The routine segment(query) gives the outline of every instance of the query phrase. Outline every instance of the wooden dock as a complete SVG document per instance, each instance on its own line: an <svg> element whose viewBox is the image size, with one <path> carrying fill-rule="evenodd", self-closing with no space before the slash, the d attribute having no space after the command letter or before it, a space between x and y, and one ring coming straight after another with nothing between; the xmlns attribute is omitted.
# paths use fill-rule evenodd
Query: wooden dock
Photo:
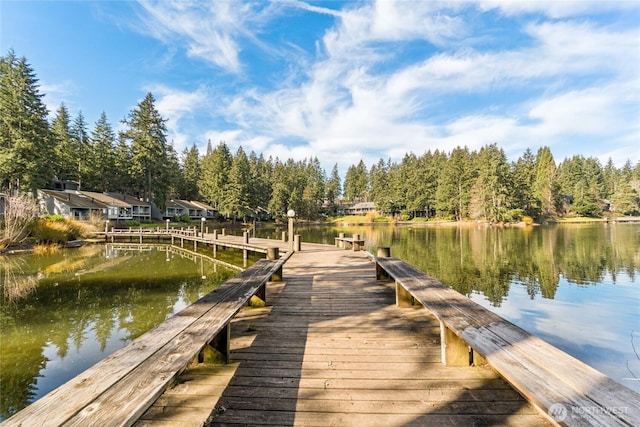
<svg viewBox="0 0 640 427"><path fill-rule="evenodd" d="M270 284L267 290L268 307L244 309L232 323L231 365L199 365L185 371L172 389L167 390L139 420L136 426L268 425L353 426L446 425L548 425L552 424L493 371L486 367L446 367L441 363L440 324L423 309L400 307L395 304L395 284L376 280L375 263L363 253L319 245L304 245L302 252L297 252L284 264L284 284Z"/></svg>

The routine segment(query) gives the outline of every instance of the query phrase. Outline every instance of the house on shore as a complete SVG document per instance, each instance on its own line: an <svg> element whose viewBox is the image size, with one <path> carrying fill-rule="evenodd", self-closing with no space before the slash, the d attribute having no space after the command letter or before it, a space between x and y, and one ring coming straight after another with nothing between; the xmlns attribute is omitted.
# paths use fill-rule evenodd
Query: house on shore
<svg viewBox="0 0 640 427"><path fill-rule="evenodd" d="M41 213L47 213L53 215L61 215L68 218L79 220L88 220L93 217L107 218L108 210L108 206L98 201L80 193L74 191L44 190L37 190L37 197Z"/></svg>
<svg viewBox="0 0 640 427"><path fill-rule="evenodd" d="M156 218L170 219L183 215L188 215L191 220L197 220L201 218L212 219L216 217L217 211L212 207L204 203L184 200L168 200L162 212L150 202L146 202L132 196L120 193L104 193L75 190L38 190L38 201L41 212L81 220L87 220L93 217L98 217L104 220L115 221L135 220L146 221ZM157 215L152 214L155 208Z"/></svg>
<svg viewBox="0 0 640 427"><path fill-rule="evenodd" d="M166 202L166 206L163 218L168 219L183 215L188 215L191 220L196 220L202 218L211 219L215 218L217 212L213 207L201 202L176 199L172 199Z"/></svg>
<svg viewBox="0 0 640 427"><path fill-rule="evenodd" d="M146 202L132 196L121 193L105 193L109 196L118 199L131 206L131 213L132 219L142 221L146 221L151 220L152 216L152 207L150 202Z"/></svg>

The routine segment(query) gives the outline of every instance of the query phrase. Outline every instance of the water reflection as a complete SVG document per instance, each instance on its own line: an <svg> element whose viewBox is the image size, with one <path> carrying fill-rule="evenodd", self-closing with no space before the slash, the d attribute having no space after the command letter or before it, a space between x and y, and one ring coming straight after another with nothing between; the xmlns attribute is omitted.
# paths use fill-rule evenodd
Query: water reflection
<svg viewBox="0 0 640 427"><path fill-rule="evenodd" d="M234 270L192 252L177 248L142 246L105 245L90 247L43 256L29 255L9 257L1 260L0 285L3 297L0 312L0 420L9 416L160 323L176 312L192 303L235 274ZM238 261L229 250L229 261Z"/></svg>
<svg viewBox="0 0 640 427"><path fill-rule="evenodd" d="M339 232L363 234L372 253L380 246L390 246L392 255L403 259L496 313L601 371L628 387L640 392L640 287L636 278L640 265L640 224L568 224L555 226L519 228L497 228L481 226L455 227L426 227L386 226L314 229L299 227L304 240L328 243Z"/></svg>

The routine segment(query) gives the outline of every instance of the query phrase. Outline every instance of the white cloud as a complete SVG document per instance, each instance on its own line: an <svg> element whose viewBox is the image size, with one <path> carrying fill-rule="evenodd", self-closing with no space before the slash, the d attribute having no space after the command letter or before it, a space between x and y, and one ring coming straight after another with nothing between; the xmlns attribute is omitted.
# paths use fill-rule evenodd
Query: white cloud
<svg viewBox="0 0 640 427"><path fill-rule="evenodd" d="M545 145L559 147L560 157L576 138L613 139L631 152L640 135L638 120L640 51L638 47L638 30L598 24L596 19L588 19L593 11L615 7L573 2L482 2L475 4L462 2L399 2L347 3L345 9L338 11L297 1L276 3L261 8L252 3L143 3L148 16L147 31L163 41L177 39L186 46L191 55L206 59L217 67L236 73L242 68L240 52L249 44L287 56L258 37L268 29L268 23L284 16L291 9L334 17L335 21L316 42L315 52L310 52L284 75L269 76L280 83L270 88L261 81L235 80L232 93L220 88L208 89L207 97L219 100L214 106L203 103L204 89L189 93L169 91L160 94L159 108L174 120L173 134L182 136L180 124L199 105L205 105L221 129L206 133L214 144L220 141L282 159L318 156L327 169L337 162L344 168L361 158L370 165L382 157L398 160L407 152L421 153L430 148L449 151L459 145L474 148L495 142L517 157L524 148ZM511 33L523 40L505 45L495 40L491 30L475 28L476 21L485 18L479 12L498 8L507 16L536 13L563 19L546 20L537 15L530 20L520 17L511 23L519 28ZM419 44L421 56L402 56L405 43ZM613 151L602 144L592 152L599 157ZM287 41L288 49L299 56L301 47Z"/></svg>
<svg viewBox="0 0 640 427"><path fill-rule="evenodd" d="M250 4L227 1L199 2L191 2L141 1L140 4L146 13L141 15L141 19L144 25L140 30L170 45L174 43L185 44L187 51L190 56L203 59L227 71L235 73L239 72L241 66L239 58L240 45L238 39L250 32L244 27L256 16Z"/></svg>
<svg viewBox="0 0 640 427"><path fill-rule="evenodd" d="M189 118L193 113L207 104L207 95L204 89L200 88L192 92L182 91L163 85L153 85L148 88L157 100L155 106L161 116L167 120L166 125L168 133L168 140L172 142L176 151L179 153L195 142L192 138L183 128L184 121Z"/></svg>
<svg viewBox="0 0 640 427"><path fill-rule="evenodd" d="M70 79L59 83L48 83L44 82L40 83L39 92L44 95L43 100L51 117L54 117L57 109L64 103L72 116L76 114L75 110L76 106L73 100L73 96L77 90L76 86Z"/></svg>
<svg viewBox="0 0 640 427"><path fill-rule="evenodd" d="M485 11L493 9L498 9L507 15L517 15L535 13L541 13L551 18L563 18L588 14L592 15L595 13L624 9L633 9L637 7L637 2L634 0L620 0L612 1L590 0L563 0L559 1L543 0L483 0L478 2L480 9Z"/></svg>

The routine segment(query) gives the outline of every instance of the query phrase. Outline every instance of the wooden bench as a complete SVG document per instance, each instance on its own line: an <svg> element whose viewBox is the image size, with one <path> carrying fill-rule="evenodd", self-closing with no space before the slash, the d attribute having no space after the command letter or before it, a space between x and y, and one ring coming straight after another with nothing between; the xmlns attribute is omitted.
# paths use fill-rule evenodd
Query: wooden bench
<svg viewBox="0 0 640 427"><path fill-rule="evenodd" d="M488 364L502 376L529 401L554 422L571 426L625 426L640 425L640 394L614 381L600 372L495 314L400 259L369 254L376 263L376 272L379 280L391 279L395 281L397 304L403 306L411 305L424 307L441 322L441 334L442 362L447 365Z"/></svg>
<svg viewBox="0 0 640 427"><path fill-rule="evenodd" d="M361 238L359 234L354 234L353 237L345 237L343 233L339 233L339 236L334 238L336 247L347 249L352 249L355 251L363 250L365 241Z"/></svg>
<svg viewBox="0 0 640 427"><path fill-rule="evenodd" d="M243 306L249 303L254 294L264 300L266 283L282 279L282 266L290 255L274 260L260 260L219 287L167 320L30 405L4 422L1 426L131 426L172 383L204 350L211 351L209 347L214 347L229 360L230 321Z"/></svg>

